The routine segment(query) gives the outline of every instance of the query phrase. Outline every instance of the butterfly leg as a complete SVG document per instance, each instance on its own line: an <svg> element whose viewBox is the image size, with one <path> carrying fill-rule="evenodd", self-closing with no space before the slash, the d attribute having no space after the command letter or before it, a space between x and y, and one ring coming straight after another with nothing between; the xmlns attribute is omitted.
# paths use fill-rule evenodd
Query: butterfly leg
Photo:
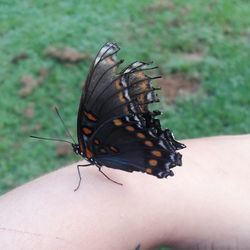
<svg viewBox="0 0 250 250"><path fill-rule="evenodd" d="M77 169L79 177L79 181L77 187L73 190L76 191L79 189L81 182L82 179L80 171L80 167L86 167L92 165L92 163L88 163L90 164L81 165L77 165Z"/></svg>
<svg viewBox="0 0 250 250"><path fill-rule="evenodd" d="M109 177L102 171L100 166L97 166L99 170L99 172L100 172L109 180L119 185L124 185L121 183L117 182L113 180Z"/></svg>

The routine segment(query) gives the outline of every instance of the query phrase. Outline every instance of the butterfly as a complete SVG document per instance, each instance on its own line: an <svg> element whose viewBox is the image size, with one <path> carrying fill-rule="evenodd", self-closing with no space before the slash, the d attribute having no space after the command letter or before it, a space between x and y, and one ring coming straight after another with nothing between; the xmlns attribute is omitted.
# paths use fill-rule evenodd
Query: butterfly
<svg viewBox="0 0 250 250"><path fill-rule="evenodd" d="M118 69L123 62L123 60L116 61L117 54L120 49L117 44L108 42L99 51L93 62L87 77L80 101L77 119L77 133L78 143L72 144L74 152L82 157L90 163L83 165L78 165L79 183L77 190L80 184L81 177L79 168L84 166L95 165L107 178L111 180L102 170L103 165L110 168L131 172L136 171L146 173L160 178L164 178L174 175L172 169L173 167L182 165L182 158L181 154L175 151L185 148L185 145L176 141L169 129L162 129L160 122L156 117L162 113L158 110L150 111L148 107L150 103L159 102L156 91L159 89L152 86L152 81L160 76L152 77L147 75L146 72L157 68L148 63L137 61L129 65L119 72Z"/></svg>

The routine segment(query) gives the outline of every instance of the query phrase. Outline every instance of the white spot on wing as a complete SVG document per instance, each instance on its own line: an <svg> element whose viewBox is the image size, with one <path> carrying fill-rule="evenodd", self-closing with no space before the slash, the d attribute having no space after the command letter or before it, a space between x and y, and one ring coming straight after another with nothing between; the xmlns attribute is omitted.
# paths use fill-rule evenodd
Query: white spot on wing
<svg viewBox="0 0 250 250"><path fill-rule="evenodd" d="M169 174L166 172L162 172L164 171L160 172L159 171L158 175L160 178L164 178L168 176Z"/></svg>
<svg viewBox="0 0 250 250"><path fill-rule="evenodd" d="M130 98L130 97L128 93L128 89L125 89L124 91L124 95L127 101L128 100L129 102Z"/></svg>
<svg viewBox="0 0 250 250"><path fill-rule="evenodd" d="M159 143L157 143L165 149L167 149L165 145L162 140L159 140Z"/></svg>
<svg viewBox="0 0 250 250"><path fill-rule="evenodd" d="M170 154L170 160L171 158L172 162L175 162L175 154L173 153Z"/></svg>
<svg viewBox="0 0 250 250"><path fill-rule="evenodd" d="M127 84L125 79L123 78L125 77L122 77L121 82L123 87L127 87Z"/></svg>
<svg viewBox="0 0 250 250"><path fill-rule="evenodd" d="M109 42L105 44L101 49L96 57L94 65L95 67L97 63L100 63L98 62L104 58L102 57L106 57L112 54L112 58L115 59L115 54L114 54L118 49L118 47L114 44Z"/></svg>
<svg viewBox="0 0 250 250"><path fill-rule="evenodd" d="M172 163L168 162L166 164L165 162L165 167L166 171L169 171L170 170L170 166L171 164Z"/></svg>

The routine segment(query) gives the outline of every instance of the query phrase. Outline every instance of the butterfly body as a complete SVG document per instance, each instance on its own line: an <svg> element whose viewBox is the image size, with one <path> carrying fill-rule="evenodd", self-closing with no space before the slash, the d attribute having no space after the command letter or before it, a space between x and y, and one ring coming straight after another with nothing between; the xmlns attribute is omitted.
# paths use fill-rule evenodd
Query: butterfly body
<svg viewBox="0 0 250 250"><path fill-rule="evenodd" d="M152 86L152 82L155 78L146 75L145 71L153 69L150 65L142 62L137 62L133 63L117 74L118 67L123 61L116 61L116 55L120 48L115 43L106 43L101 49L97 55L92 65L85 84L81 98L78 112L77 125L77 130L78 144L72 144L74 152L80 155L92 164L96 165L99 169L104 166L129 172L138 171L147 173L162 178L173 175L172 168L177 165L181 165L181 155L175 151L185 147L185 145L175 141L173 136L169 129L162 130L160 121L155 117L161 113L158 111L149 111L148 104L159 101L156 92L157 89Z"/></svg>

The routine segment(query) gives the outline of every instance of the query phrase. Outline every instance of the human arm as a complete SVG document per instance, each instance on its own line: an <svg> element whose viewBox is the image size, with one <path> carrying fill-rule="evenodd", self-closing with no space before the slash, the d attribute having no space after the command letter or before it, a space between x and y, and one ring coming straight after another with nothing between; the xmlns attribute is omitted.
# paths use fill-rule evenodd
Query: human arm
<svg viewBox="0 0 250 250"><path fill-rule="evenodd" d="M76 164L51 173L26 184L0 197L0 249L134 249L139 243L142 249L149 249L155 246L166 245L181 249L194 249L195 245L203 249L221 249L228 247L228 249L246 249L250 244L250 166L250 135L194 139L184 141L188 148L182 150L183 158L183 167L174 169L175 176L167 179L158 179L150 175L139 173L129 173L112 169L103 168L104 172L113 179L124 184L120 186L107 180L95 166L81 169L83 180L78 192L74 192L78 179Z"/></svg>

